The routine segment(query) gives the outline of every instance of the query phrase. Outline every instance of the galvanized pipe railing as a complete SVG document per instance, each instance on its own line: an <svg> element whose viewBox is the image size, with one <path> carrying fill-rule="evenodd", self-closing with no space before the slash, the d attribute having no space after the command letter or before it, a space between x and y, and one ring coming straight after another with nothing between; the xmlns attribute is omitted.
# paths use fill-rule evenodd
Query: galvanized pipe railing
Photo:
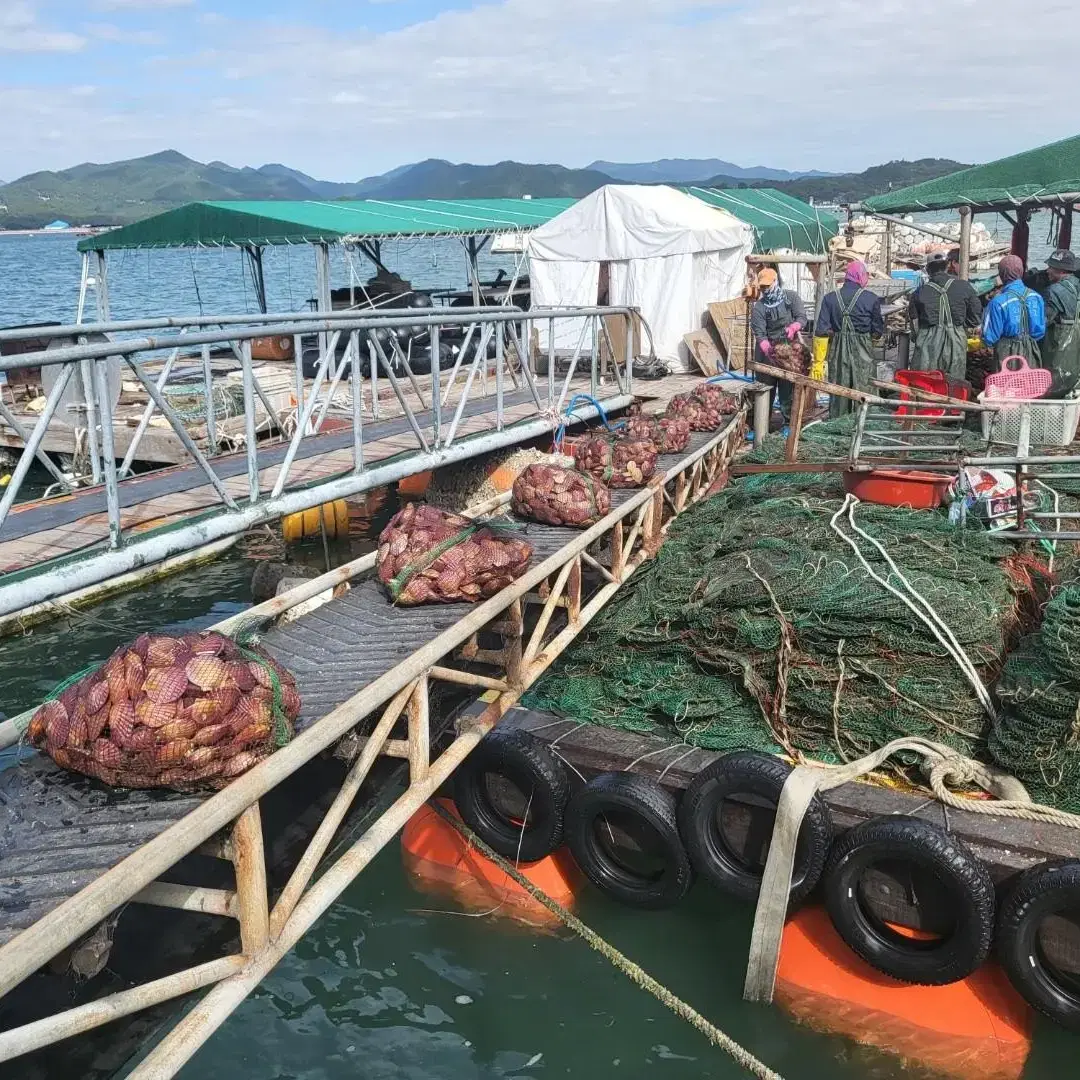
<svg viewBox="0 0 1080 1080"><path fill-rule="evenodd" d="M57 412L62 390L79 368L91 368L87 401L101 421L99 474L104 478L110 548L6 586L0 575L0 616L8 614L239 533L256 524L499 447L508 446L552 429L579 367L588 355L590 386L597 386L604 318L637 316L628 308L594 307L543 312L551 336L547 354L552 359L556 326L572 318L581 321L581 331L568 373L557 388L550 363L546 400L533 377L521 343L531 341L532 314L514 309L487 308L479 312L400 313L390 316L321 317L278 324L267 322L157 337L127 338L0 358L0 369L37 366L60 368L60 376L32 430L21 432L27 443L0 503L0 544L6 521ZM222 503L216 514L163 530L126 534L121 515L122 472L117 470L106 370L109 360L121 359L149 397L134 440L147 429L152 414L160 414ZM255 416L256 397L262 400L272 425L282 426L253 370L250 345L254 337L308 334L322 330L327 337L309 386L298 378L295 408L296 425L272 486L260 474ZM246 457L246 505L239 505L239 479L233 486L215 469L214 374L208 359L211 346L221 344L239 355ZM350 475L289 492L289 474L304 441L316 437L339 388L352 400L340 409L351 416L353 461ZM387 465L365 461L364 424L380 418L377 376L385 378L417 443L416 456ZM165 396L166 373L179 348L191 348L200 368L206 400L206 453ZM403 326L426 329L432 354L430 399L410 367L408 355L395 344L395 359L388 356L377 331ZM439 347L448 328L464 329L464 346L456 357L455 372L468 362L468 374L461 385L441 370ZM605 404L616 409L630 403L632 380L632 333L624 356L612 356L616 393ZM493 432L459 438L469 402L480 394L484 411L494 412ZM369 377L370 402L364 400L362 342L373 362ZM153 353L169 350L164 373L147 368ZM488 400L482 388L494 363L494 395ZM338 366L337 351L342 334L349 334L345 360ZM508 402L507 373L518 395ZM124 465L135 461L135 451L129 446ZM520 410L508 419L508 404ZM409 385L396 375L399 370L409 377Z"/></svg>

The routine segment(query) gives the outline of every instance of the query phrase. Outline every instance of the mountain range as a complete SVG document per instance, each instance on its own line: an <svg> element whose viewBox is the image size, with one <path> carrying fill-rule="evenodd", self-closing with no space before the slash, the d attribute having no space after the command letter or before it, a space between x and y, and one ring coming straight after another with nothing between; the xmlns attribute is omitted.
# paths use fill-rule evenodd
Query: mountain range
<svg viewBox="0 0 1080 1080"><path fill-rule="evenodd" d="M718 159L671 159L630 165L598 161L581 170L554 164L529 164L507 161L492 165L457 164L432 158L353 182L323 181L279 163L238 168L219 161L201 163L171 149L144 157L105 164L85 163L66 170L35 172L0 186L0 229L36 228L57 218L77 224L120 225L194 201L260 199L386 199L534 197L580 197L612 181L648 183L695 183L722 188L767 186L781 188L798 197L826 201L850 201L964 168L960 163L943 159L892 162L855 174L793 173L762 167L746 169Z"/></svg>

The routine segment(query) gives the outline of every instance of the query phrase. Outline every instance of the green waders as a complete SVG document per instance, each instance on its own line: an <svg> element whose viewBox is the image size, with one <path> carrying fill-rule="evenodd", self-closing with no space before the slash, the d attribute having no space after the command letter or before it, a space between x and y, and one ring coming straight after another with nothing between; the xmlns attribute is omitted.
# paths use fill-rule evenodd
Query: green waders
<svg viewBox="0 0 1080 1080"><path fill-rule="evenodd" d="M965 329L954 324L948 297L951 280L944 288L931 281L926 284L938 293L938 325L920 329L917 335L912 368L921 371L941 370L948 378L963 380L966 375L967 353L967 337Z"/></svg>
<svg viewBox="0 0 1080 1080"><path fill-rule="evenodd" d="M1063 398L1075 388L1080 377L1080 290L1078 290L1072 318L1056 321L1048 327L1042 350L1044 366L1052 372L1053 378L1051 387L1046 396L1050 398Z"/></svg>
<svg viewBox="0 0 1080 1080"><path fill-rule="evenodd" d="M849 388L870 393L876 362L872 350L870 334L857 332L854 328L851 319L851 313L865 289L859 288L846 307L839 289L836 294L841 314L841 328L830 338L827 353L829 381ZM830 401L830 418L837 418L854 410L856 403L847 398L833 397Z"/></svg>
<svg viewBox="0 0 1080 1080"><path fill-rule="evenodd" d="M1027 303L1027 299L1031 294L1030 290L1026 290L1021 298L1019 319L1020 323L1020 334L1016 337L1003 337L994 345L994 355L999 367L1005 358L1016 355L1023 356L1032 367L1042 367L1039 344L1030 336L1030 324Z"/></svg>

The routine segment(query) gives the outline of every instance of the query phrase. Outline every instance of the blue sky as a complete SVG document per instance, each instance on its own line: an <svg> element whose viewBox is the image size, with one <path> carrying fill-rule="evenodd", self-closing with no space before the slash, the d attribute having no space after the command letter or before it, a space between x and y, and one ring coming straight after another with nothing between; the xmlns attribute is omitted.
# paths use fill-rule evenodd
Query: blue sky
<svg viewBox="0 0 1080 1080"><path fill-rule="evenodd" d="M768 0L352 0L0 0L0 180L88 160L107 161L173 148L195 158L239 165L279 161L326 179L355 179L429 156L484 163L510 158L582 166L594 159L648 160L660 157L709 157L795 169L855 170L897 157L941 156L981 161L1080 131L1063 73L1076 63L1073 0L1045 0L1020 10L1014 0Z"/></svg>

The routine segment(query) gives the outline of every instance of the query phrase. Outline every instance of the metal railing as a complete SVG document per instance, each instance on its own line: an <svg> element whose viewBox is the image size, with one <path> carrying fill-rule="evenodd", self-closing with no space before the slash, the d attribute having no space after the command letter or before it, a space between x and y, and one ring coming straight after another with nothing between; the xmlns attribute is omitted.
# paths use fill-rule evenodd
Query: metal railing
<svg viewBox="0 0 1080 1080"><path fill-rule="evenodd" d="M67 387L77 376L85 401L76 410L90 458L89 480L103 487L109 530L107 542L40 575L24 574L9 583L0 575L0 615L6 615L239 533L267 521L552 431L574 387L588 390L614 408L630 403L636 317L630 308L594 307L523 312L513 308L302 313L271 316L209 316L0 331L0 343L44 337L79 340L94 332L128 336L0 357L0 372L36 367L60 369L33 425L3 404L0 415L25 443L0 502L0 544L10 535L11 510L23 496L32 463L39 462L59 484L72 486L43 450L51 425L63 423L59 406ZM194 520L134 533L124 523L120 495L153 418L160 416L204 479L218 504ZM119 462L107 369L117 364L148 396L126 452ZM251 341L268 336L292 339L289 405L276 404L259 377L283 365L255 367ZM203 416L187 424L167 398L178 360L185 355L197 362L195 386L202 388ZM377 461L365 446L365 434L391 413L408 427L416 451ZM235 452L222 453L222 422L216 402L225 382L236 396L237 368L244 430L232 432L228 442L245 451L242 486ZM297 459L350 450L348 468L303 487L295 478ZM577 345L557 376L555 345L558 327L568 320L581 320ZM625 320L625 344L616 352L607 323L612 318ZM546 335L546 373L539 375L534 338L542 327ZM488 431L466 434L467 419L481 412L490 418ZM222 371L211 361L215 348L232 357L232 371ZM335 438L323 429L332 409L344 420ZM304 341L324 343L305 371ZM597 414L590 406L574 410L583 420ZM175 332L150 336L138 331L165 328Z"/></svg>

